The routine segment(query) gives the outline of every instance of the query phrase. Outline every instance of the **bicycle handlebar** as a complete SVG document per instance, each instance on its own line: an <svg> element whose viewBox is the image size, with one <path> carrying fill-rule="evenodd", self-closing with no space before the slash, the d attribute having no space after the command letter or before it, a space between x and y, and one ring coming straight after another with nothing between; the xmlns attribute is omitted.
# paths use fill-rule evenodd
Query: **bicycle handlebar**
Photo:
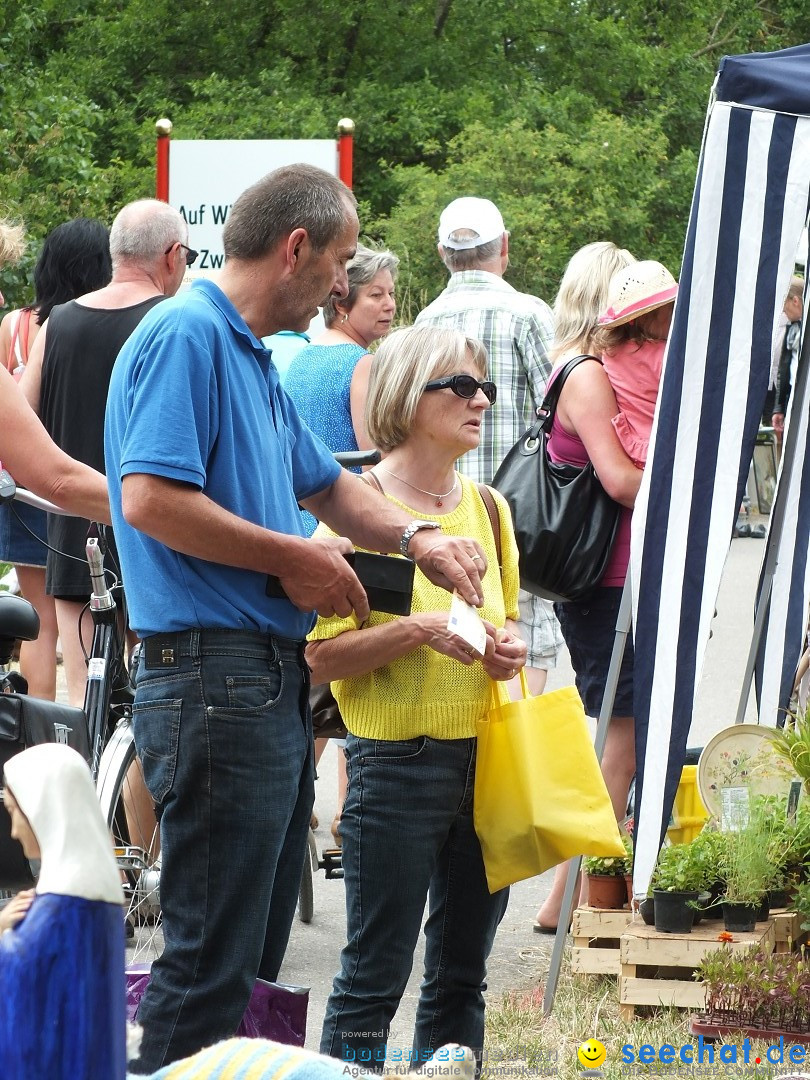
<svg viewBox="0 0 810 1080"><path fill-rule="evenodd" d="M86 556L89 567L92 589L90 604L91 611L100 611L113 609L116 605L107 585L104 570L103 554L97 538L91 536L86 543Z"/></svg>

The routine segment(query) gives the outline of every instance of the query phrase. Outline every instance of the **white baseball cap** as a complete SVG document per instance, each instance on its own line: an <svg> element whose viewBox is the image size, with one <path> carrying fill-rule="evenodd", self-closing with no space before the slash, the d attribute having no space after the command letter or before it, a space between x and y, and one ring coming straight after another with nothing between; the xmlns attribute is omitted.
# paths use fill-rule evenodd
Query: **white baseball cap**
<svg viewBox="0 0 810 1080"><path fill-rule="evenodd" d="M438 231L438 242L444 247L456 250L472 249L495 240L506 231L500 211L491 200L474 197L462 197L451 202L441 214ZM477 235L453 240L452 235L460 230L469 230Z"/></svg>

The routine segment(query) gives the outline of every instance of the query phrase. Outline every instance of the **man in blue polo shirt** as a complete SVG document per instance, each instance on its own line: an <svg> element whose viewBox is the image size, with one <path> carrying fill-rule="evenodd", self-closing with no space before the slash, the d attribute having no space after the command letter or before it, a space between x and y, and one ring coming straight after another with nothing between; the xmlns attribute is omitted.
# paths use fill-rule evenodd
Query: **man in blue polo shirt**
<svg viewBox="0 0 810 1080"><path fill-rule="evenodd" d="M305 539L297 503L367 549L411 555L430 579L477 603L485 559L476 543L444 536L430 523L414 521L356 477L339 469L330 454L300 421L259 338L282 329L304 330L326 297L347 295L346 264L355 252L358 228L354 197L340 181L316 168L300 165L271 172L234 202L222 236L226 262L217 283L198 280L189 291L154 308L119 354L110 386L105 444L112 513L128 595L131 624L143 641L134 713L135 738L147 785L159 810L162 858L161 893L166 944L138 1013L145 1032L137 1071L148 1073L235 1032L257 976L275 980L285 950L297 899L313 796L312 744L303 640L318 613L367 616L366 594L342 555L353 547L347 538ZM279 577L289 599L271 599L264 592L268 573Z"/></svg>

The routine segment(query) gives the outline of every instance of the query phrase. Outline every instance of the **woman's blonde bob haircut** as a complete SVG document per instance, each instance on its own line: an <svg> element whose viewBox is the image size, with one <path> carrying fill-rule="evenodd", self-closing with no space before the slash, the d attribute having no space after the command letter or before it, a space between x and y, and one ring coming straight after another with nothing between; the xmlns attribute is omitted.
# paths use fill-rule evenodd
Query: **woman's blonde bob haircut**
<svg viewBox="0 0 810 1080"><path fill-rule="evenodd" d="M487 369L487 352L482 342L466 336L459 331L432 326L412 326L398 329L389 334L375 354L371 367L366 407L366 428L371 441L382 452L388 452L405 442L410 433L418 405L426 383L436 378L461 372L471 362L480 380L485 377Z"/></svg>
<svg viewBox="0 0 810 1080"><path fill-rule="evenodd" d="M627 249L620 249L611 242L594 242L579 249L571 258L563 275L554 305L555 338L551 350L551 357L554 361L571 349L586 351L592 347L592 339L599 315L607 305L608 287L614 273L637 261Z"/></svg>

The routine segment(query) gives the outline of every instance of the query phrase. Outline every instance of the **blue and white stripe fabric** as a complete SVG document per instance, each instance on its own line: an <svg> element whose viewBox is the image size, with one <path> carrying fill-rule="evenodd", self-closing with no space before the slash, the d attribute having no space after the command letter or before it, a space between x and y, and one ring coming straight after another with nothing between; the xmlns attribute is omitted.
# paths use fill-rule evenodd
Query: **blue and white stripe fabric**
<svg viewBox="0 0 810 1080"><path fill-rule="evenodd" d="M778 53L726 58L721 66L707 123L649 457L633 518L631 572L636 643L635 674L636 751L637 755L635 893L645 893L667 824L681 772L697 686L731 533L745 484L770 375L773 336L793 269L797 245L807 216L810 179L810 45ZM792 538L775 587L771 615L768 666L782 673L787 608L806 611L809 499L798 495ZM774 723L773 693L763 706L763 720ZM805 430L798 454L800 474L804 463Z"/></svg>

